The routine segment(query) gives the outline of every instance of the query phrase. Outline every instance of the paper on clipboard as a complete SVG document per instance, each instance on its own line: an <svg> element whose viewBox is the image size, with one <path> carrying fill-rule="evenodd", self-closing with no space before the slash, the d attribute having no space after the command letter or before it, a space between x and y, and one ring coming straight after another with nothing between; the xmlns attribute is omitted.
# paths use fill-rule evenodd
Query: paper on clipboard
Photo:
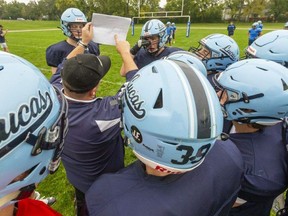
<svg viewBox="0 0 288 216"><path fill-rule="evenodd" d="M107 15L103 14L93 13L92 19L93 33L93 38L92 40L97 43L109 45L115 45L114 36L116 34L118 35L118 39L121 40L126 40L127 35L131 21L131 18L122 17L118 16Z"/></svg>

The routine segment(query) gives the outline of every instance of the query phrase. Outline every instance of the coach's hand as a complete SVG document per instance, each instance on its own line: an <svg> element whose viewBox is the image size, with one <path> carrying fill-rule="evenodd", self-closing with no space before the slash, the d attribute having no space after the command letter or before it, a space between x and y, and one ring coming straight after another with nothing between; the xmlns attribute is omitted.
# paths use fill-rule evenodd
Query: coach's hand
<svg viewBox="0 0 288 216"><path fill-rule="evenodd" d="M87 44L92 40L93 36L93 27L91 22L88 22L82 29L82 41L85 45L89 45Z"/></svg>

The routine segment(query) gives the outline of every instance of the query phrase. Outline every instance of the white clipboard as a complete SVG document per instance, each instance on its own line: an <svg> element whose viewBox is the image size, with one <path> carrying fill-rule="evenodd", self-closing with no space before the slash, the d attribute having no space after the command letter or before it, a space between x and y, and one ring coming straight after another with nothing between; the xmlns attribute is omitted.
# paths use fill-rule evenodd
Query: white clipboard
<svg viewBox="0 0 288 216"><path fill-rule="evenodd" d="M93 13L92 18L93 34L93 38L92 40L97 43L109 45L115 45L114 36L116 34L118 35L118 39L121 41L122 40L126 40L127 35L131 22L131 18L122 17L118 16L107 15L103 14Z"/></svg>

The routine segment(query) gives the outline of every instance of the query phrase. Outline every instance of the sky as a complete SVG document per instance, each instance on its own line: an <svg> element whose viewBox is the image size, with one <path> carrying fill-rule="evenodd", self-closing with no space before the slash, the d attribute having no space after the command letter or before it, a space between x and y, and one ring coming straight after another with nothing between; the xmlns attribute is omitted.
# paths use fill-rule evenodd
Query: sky
<svg viewBox="0 0 288 216"><path fill-rule="evenodd" d="M162 7L166 4L166 0L161 0L159 5L161 6L159 7Z"/></svg>
<svg viewBox="0 0 288 216"><path fill-rule="evenodd" d="M159 5L161 6L159 7L163 7L166 3L166 0L161 0ZM16 0L16 1L27 4L30 0ZM4 0L7 2L12 2L12 0Z"/></svg>

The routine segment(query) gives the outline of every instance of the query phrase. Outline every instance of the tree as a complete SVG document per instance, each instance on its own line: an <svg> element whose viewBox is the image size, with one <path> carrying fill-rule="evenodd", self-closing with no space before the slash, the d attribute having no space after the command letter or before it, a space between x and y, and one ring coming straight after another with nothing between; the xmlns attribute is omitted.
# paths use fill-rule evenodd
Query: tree
<svg viewBox="0 0 288 216"><path fill-rule="evenodd" d="M269 3L269 15L270 13L273 17L273 20L276 21L287 21L288 17L287 10L288 12L288 4L287 0L270 0Z"/></svg>
<svg viewBox="0 0 288 216"><path fill-rule="evenodd" d="M20 3L15 0L13 0L11 3L7 4L6 10L7 12L5 19L6 18L16 19L20 17L24 17L25 5L24 3Z"/></svg>

